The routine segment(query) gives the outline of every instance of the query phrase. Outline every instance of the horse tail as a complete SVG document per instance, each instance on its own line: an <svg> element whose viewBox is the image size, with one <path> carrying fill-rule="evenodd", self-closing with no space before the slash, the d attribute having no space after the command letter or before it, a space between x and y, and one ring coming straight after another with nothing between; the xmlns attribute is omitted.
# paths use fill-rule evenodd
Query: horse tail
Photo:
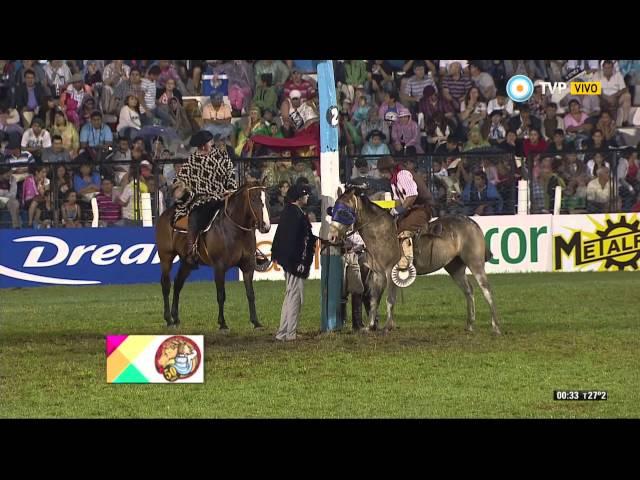
<svg viewBox="0 0 640 480"><path fill-rule="evenodd" d="M489 247L487 246L485 246L485 262L487 262L493 258L493 255Z"/></svg>

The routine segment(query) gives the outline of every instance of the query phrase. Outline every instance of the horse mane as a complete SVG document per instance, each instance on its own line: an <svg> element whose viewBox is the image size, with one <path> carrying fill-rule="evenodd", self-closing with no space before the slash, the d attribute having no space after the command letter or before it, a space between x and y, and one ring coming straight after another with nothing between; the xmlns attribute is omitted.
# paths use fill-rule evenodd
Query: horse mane
<svg viewBox="0 0 640 480"><path fill-rule="evenodd" d="M341 196L351 193L358 196L363 202L366 206L373 209L378 211L378 213L384 212L390 215L388 210L378 205L371 200L364 192L366 191L367 185L355 184L351 184L347 183L345 186L345 190Z"/></svg>
<svg viewBox="0 0 640 480"><path fill-rule="evenodd" d="M251 182L246 182L237 189L234 193L235 194L237 193L245 190L252 187L262 186L262 183L258 181L249 181Z"/></svg>
<svg viewBox="0 0 640 480"><path fill-rule="evenodd" d="M240 193L241 193L252 187L258 187L263 185L260 181L251 181L245 183L232 193L229 198L229 202Z"/></svg>

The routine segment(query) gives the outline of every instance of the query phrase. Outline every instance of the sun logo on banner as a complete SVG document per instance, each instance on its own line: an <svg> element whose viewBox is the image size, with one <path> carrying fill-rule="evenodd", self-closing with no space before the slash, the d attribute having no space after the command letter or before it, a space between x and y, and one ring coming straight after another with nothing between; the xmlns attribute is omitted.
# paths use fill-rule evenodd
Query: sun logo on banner
<svg viewBox="0 0 640 480"><path fill-rule="evenodd" d="M507 94L511 100L517 103L525 102L530 99L533 94L534 86L531 80L527 76L521 75L515 75L510 78L507 84L506 89Z"/></svg>
<svg viewBox="0 0 640 480"><path fill-rule="evenodd" d="M598 271L637 270L640 266L640 220L636 214L628 215L620 215L618 219L614 221L614 216L607 213L604 226L591 216L586 216L596 229L592 232L571 228L572 234L567 242L561 235L554 235L554 255L555 261L554 270L562 270L562 255L564 254L574 259L575 267L579 269L586 269L589 265L599 262Z"/></svg>

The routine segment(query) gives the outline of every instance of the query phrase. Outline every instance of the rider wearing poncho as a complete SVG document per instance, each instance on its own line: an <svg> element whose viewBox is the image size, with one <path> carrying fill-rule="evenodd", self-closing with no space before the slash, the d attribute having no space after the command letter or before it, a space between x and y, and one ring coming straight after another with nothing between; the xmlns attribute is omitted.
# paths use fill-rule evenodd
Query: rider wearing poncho
<svg viewBox="0 0 640 480"><path fill-rule="evenodd" d="M186 262L197 265L196 238L199 232L204 229L216 211L223 205L225 196L229 191L237 189L234 168L227 151L213 146L213 136L210 132L203 130L193 136L190 143L191 147L197 147L197 151L191 154L176 177L176 182L184 189L185 193L177 203L174 219L175 223L181 216L189 215L187 241L189 254Z"/></svg>

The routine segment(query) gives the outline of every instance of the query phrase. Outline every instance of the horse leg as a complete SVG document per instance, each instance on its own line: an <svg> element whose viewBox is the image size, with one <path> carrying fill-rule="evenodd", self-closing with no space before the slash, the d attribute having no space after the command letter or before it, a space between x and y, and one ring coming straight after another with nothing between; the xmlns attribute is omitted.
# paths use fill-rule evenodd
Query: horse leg
<svg viewBox="0 0 640 480"><path fill-rule="evenodd" d="M372 275L369 293L369 324L366 330L376 330L378 325L378 317L377 315L380 299L384 290L386 277L384 275L380 275L376 273L372 273Z"/></svg>
<svg viewBox="0 0 640 480"><path fill-rule="evenodd" d="M498 316L490 285L484 268L484 259L480 262L473 262L468 265L476 280L491 310L491 320L493 332L498 335L502 332L500 332Z"/></svg>
<svg viewBox="0 0 640 480"><path fill-rule="evenodd" d="M458 256L454 260L444 267L451 277L453 281L457 284L464 294L467 302L467 317L466 330L470 332L473 331L474 321L475 323L475 302L473 294L473 287L466 274L466 266Z"/></svg>
<svg viewBox="0 0 640 480"><path fill-rule="evenodd" d="M386 333L393 329L395 327L395 323L393 317L393 312L396 301L397 286L393 282L389 274L387 277L387 283L388 287L386 304L387 302L387 318L385 324L383 328L383 332Z"/></svg>
<svg viewBox="0 0 640 480"><path fill-rule="evenodd" d="M168 327L172 325L172 319L171 315L169 297L171 286L171 282L170 273L172 265L173 257L166 257L162 256L161 259L161 284L163 297L164 307L164 318Z"/></svg>
<svg viewBox="0 0 640 480"><path fill-rule="evenodd" d="M247 300L248 302L250 317L250 321L256 329L263 327L258 320L255 305L255 295L253 287L254 268L247 268L242 270Z"/></svg>
<svg viewBox="0 0 640 480"><path fill-rule="evenodd" d="M224 331L228 331L228 327L225 321L224 316L224 305L226 297L225 286L225 273L224 269L221 265L217 265L215 269L215 279L217 295L218 309L218 317L219 329Z"/></svg>
<svg viewBox="0 0 640 480"><path fill-rule="evenodd" d="M173 320L173 325L177 327L180 323L179 316L179 298L181 290L192 269L186 262L182 261L181 260L179 269L177 274L174 280L174 288L173 301L172 306L171 313Z"/></svg>

